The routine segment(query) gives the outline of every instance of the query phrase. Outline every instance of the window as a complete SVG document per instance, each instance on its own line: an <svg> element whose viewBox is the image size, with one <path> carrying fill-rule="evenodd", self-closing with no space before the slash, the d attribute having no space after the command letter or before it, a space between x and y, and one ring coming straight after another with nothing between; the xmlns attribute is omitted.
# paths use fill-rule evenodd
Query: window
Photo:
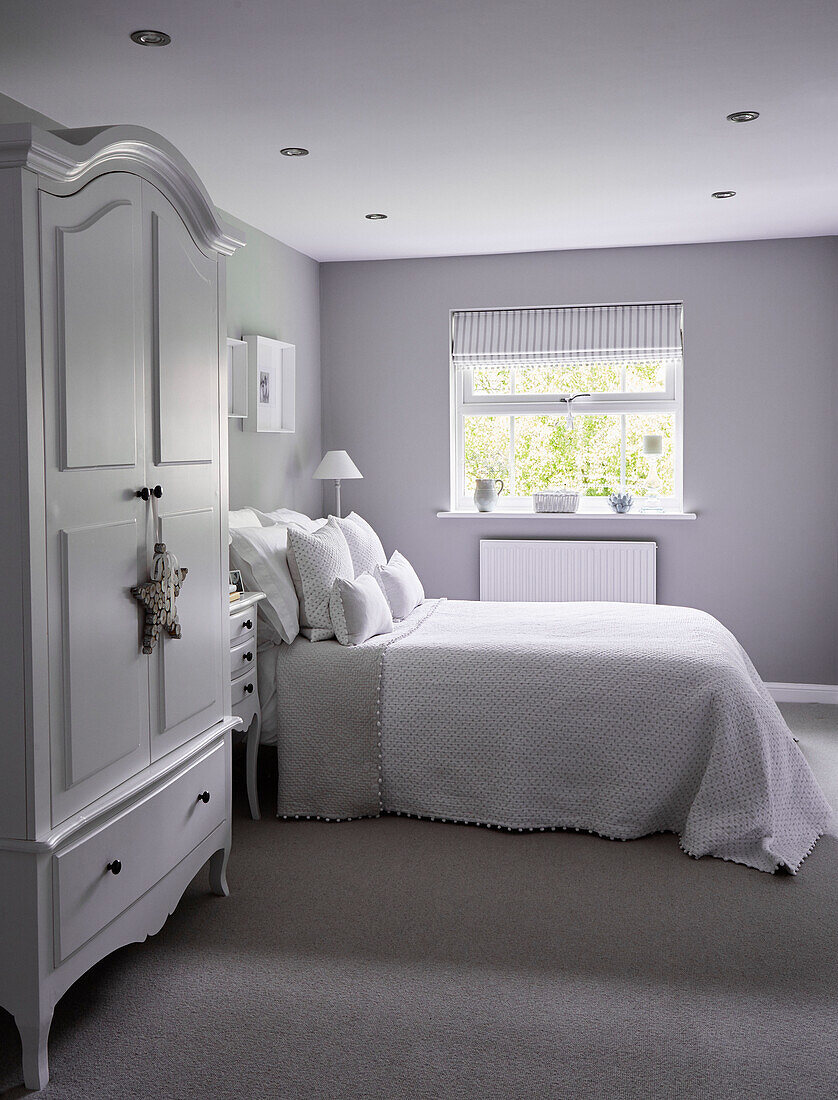
<svg viewBox="0 0 838 1100"><path fill-rule="evenodd" d="M452 312L452 510L472 510L475 477L501 478L505 484L501 507L532 510L532 493L547 488L576 488L582 495L579 511L609 511L607 497L622 486L640 498L648 492L649 460L641 453L644 435L662 435L662 453L656 464L664 510L682 511L682 304L670 303Z"/></svg>

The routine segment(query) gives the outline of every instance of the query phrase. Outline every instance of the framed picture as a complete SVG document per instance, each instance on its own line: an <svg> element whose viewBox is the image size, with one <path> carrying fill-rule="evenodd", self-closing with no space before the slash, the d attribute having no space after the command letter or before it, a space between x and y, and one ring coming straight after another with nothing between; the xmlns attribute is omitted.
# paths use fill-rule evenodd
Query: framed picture
<svg viewBox="0 0 838 1100"><path fill-rule="evenodd" d="M247 350L248 389L247 414L242 421L243 430L259 432L293 432L295 428L295 348L292 344L257 335L245 335L243 339Z"/></svg>
<svg viewBox="0 0 838 1100"><path fill-rule="evenodd" d="M244 590L244 587L240 571L236 570L231 570L229 573L229 591L231 596L235 593L241 594Z"/></svg>
<svg viewBox="0 0 838 1100"><path fill-rule="evenodd" d="M259 404L268 406L272 405L272 394L275 388L273 384L274 372L273 370L260 369L259 376Z"/></svg>

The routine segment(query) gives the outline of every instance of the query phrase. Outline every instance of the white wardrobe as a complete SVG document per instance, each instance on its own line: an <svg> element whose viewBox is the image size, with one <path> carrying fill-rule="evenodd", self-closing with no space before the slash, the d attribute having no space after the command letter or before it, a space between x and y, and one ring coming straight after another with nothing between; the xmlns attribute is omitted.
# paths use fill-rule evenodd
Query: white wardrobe
<svg viewBox="0 0 838 1100"><path fill-rule="evenodd" d="M14 1015L21 1035L26 1086L41 1089L48 1079L47 1038L55 1002L82 973L113 949L158 931L194 875L209 859L212 890L227 893L224 870L230 846L230 732L238 723L230 709L227 585L225 258L244 242L219 219L201 183L180 154L156 134L130 127L50 133L18 124L0 128L0 322L5 344L0 407L0 458L4 487L0 555L4 597L0 604L0 671L4 717L0 742L0 1004ZM142 654L143 613L130 588L148 579L154 540L152 501L159 509L163 540L188 572L177 601L182 637L163 636L151 656Z"/></svg>

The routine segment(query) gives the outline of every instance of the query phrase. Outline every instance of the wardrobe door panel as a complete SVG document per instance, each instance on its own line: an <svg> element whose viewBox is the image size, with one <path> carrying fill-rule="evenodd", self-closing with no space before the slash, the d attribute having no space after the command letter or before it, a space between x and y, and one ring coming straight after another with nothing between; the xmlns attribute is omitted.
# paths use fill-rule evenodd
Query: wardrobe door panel
<svg viewBox="0 0 838 1100"><path fill-rule="evenodd" d="M155 393L150 431L157 443L148 463L147 484L161 486L160 509L162 537L168 549L189 572L177 601L182 637L176 640L165 635L151 662L151 753L155 760L222 719L224 700L222 666L228 611L222 573L220 494L221 365L219 351L217 262L200 249L167 199L147 183L142 194L151 261L148 279L152 297L151 344L154 349L151 385Z"/></svg>
<svg viewBox="0 0 838 1100"><path fill-rule="evenodd" d="M140 653L142 614L129 589L146 577L145 505L134 493L146 482L144 390L145 352L143 285L142 199L139 179L121 172L101 176L72 196L41 195L41 279L46 497L47 601L49 659L51 800L53 825L60 823L144 768L150 760L148 690L150 661Z"/></svg>
<svg viewBox="0 0 838 1100"><path fill-rule="evenodd" d="M179 640L163 635L159 665L158 705L159 709L158 725L152 737L152 758L156 759L207 728L222 717L221 680L221 642L218 626L218 593L221 586L221 573L218 550L218 516L215 508L160 515L163 539L169 549L176 553L179 565L189 569L177 601L178 617L182 632Z"/></svg>
<svg viewBox="0 0 838 1100"><path fill-rule="evenodd" d="M135 385L137 324L134 279L139 241L135 236L136 218L130 202L118 200L104 206L78 226L56 228L57 237L59 329L58 363L61 410L61 456L63 468L132 466L136 463ZM45 204L51 208L64 201L45 195Z"/></svg>
<svg viewBox="0 0 838 1100"><path fill-rule="evenodd" d="M205 256L197 247L180 219L161 196L151 214L154 311L154 365L156 462L160 464L212 462L213 436L217 419L215 384L218 372L217 305L217 262Z"/></svg>
<svg viewBox="0 0 838 1100"><path fill-rule="evenodd" d="M65 605L63 646L65 781L68 790L140 750L148 738L143 696L147 689L138 650L137 606L130 592L136 576L137 522L133 519L126 522L99 525L62 532Z"/></svg>

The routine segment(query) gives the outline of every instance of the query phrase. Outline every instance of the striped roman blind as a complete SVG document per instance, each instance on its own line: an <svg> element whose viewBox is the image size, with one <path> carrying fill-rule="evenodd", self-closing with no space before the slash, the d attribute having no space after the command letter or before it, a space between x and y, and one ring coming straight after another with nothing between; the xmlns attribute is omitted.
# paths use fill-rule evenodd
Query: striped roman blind
<svg viewBox="0 0 838 1100"><path fill-rule="evenodd" d="M452 326L452 356L456 368L465 369L492 364L537 363L590 360L650 361L682 357L682 302L655 303L454 311Z"/></svg>

